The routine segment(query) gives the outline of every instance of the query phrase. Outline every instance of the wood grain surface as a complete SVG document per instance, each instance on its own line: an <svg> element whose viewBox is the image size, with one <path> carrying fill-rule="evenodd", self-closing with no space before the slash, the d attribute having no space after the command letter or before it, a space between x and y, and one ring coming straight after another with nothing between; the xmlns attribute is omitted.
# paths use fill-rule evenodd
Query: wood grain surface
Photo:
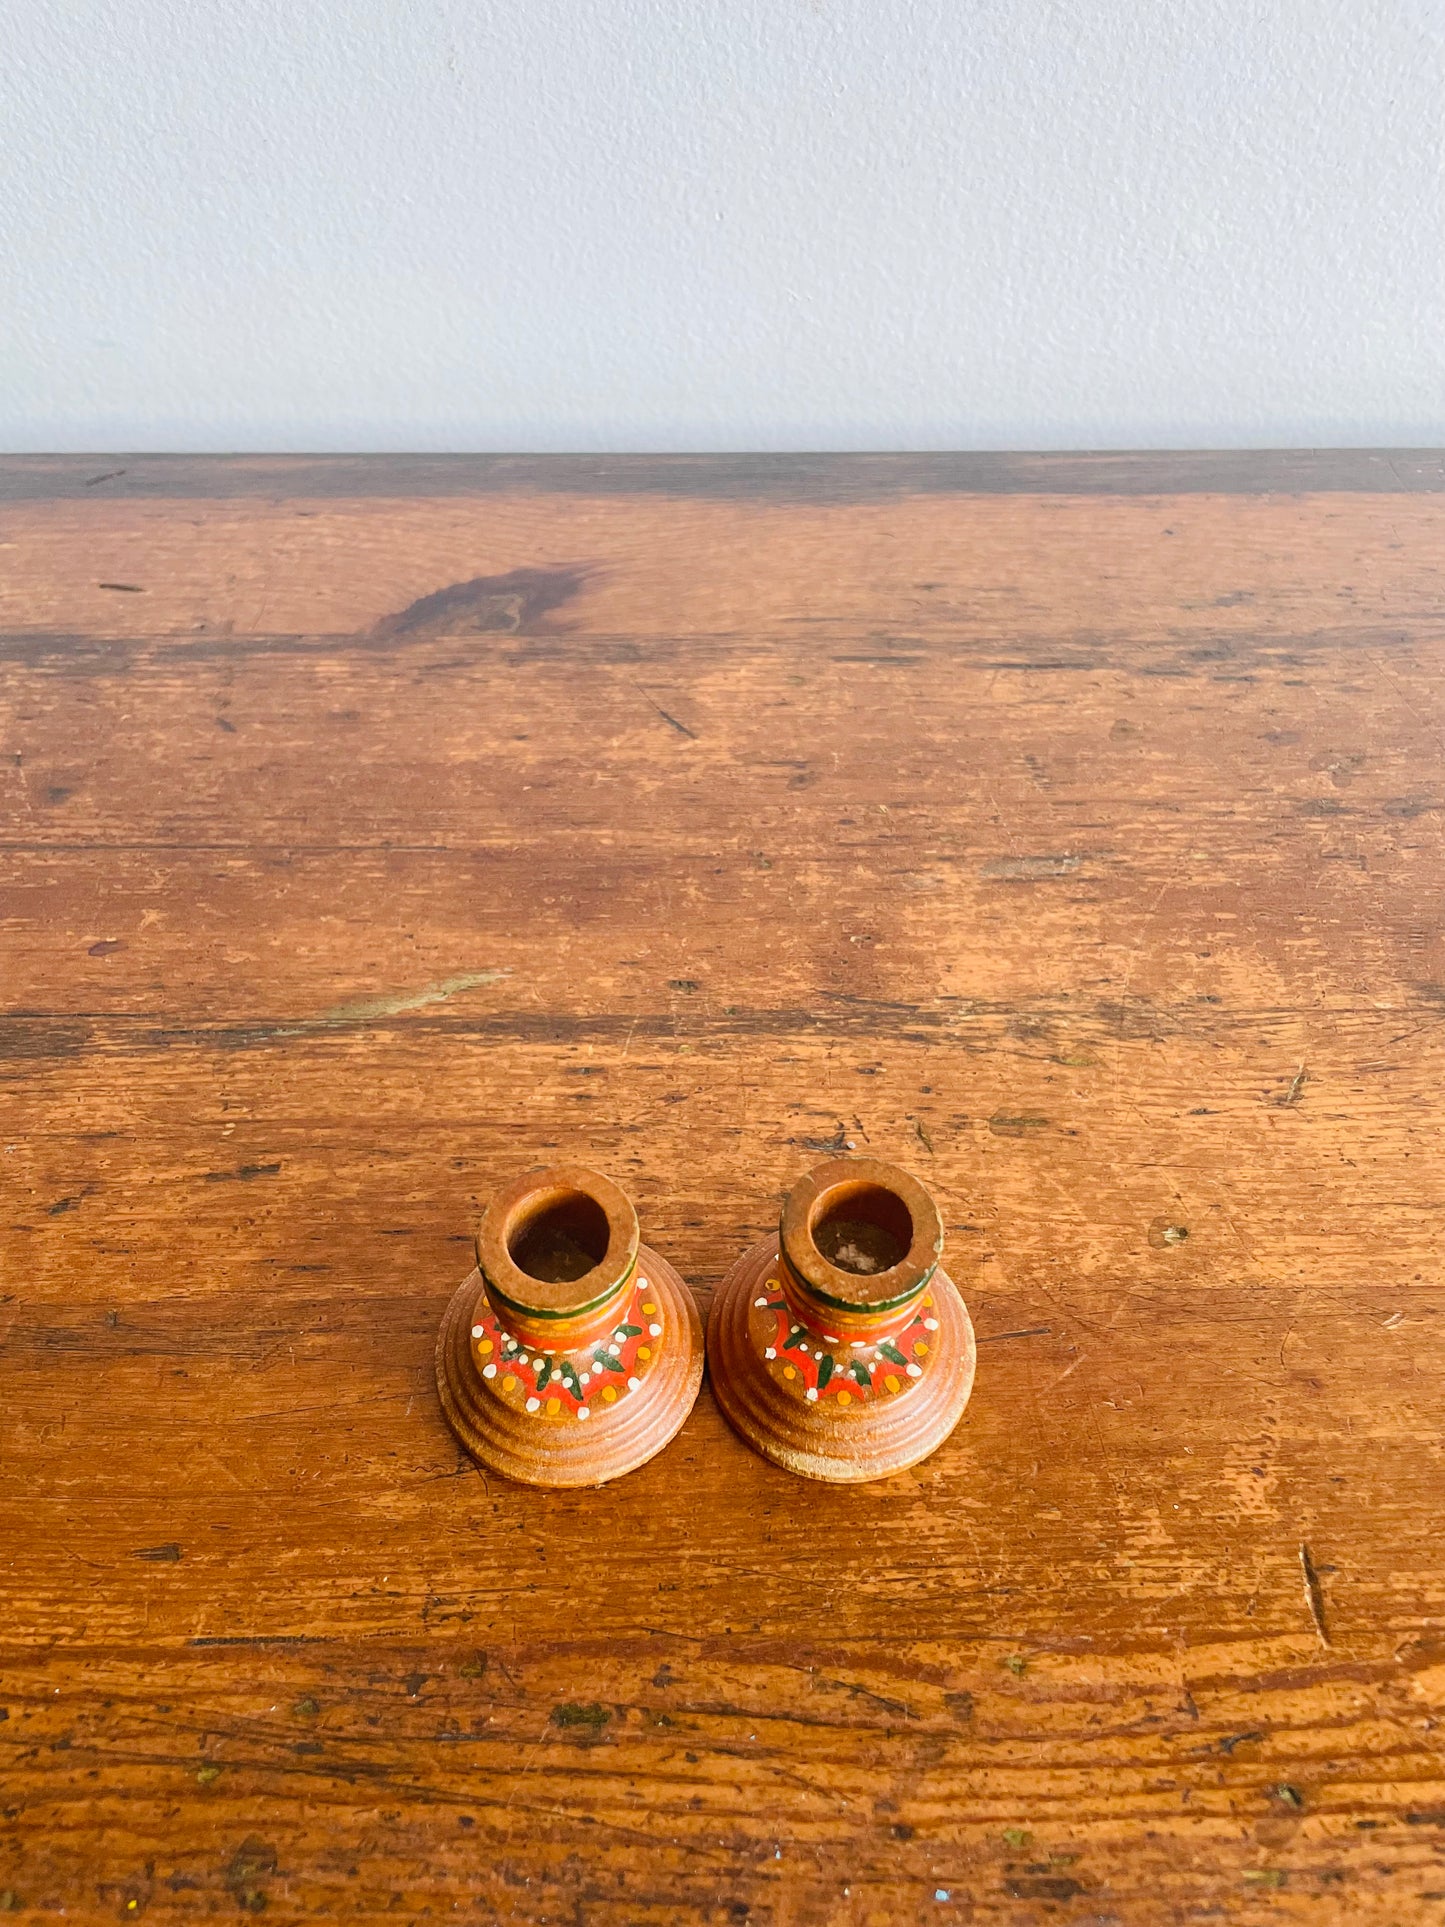
<svg viewBox="0 0 1445 1927"><path fill-rule="evenodd" d="M1318 456L557 461L12 460L0 467L0 1011L0 1908L24 1919L440 1919L625 1927L675 1923L1427 1923L1445 1919L1445 1323L1440 1083L1445 1075L1445 468L1436 454ZM859 1490L797 1482L746 1451L704 1395L659 1459L601 1492L539 1494L475 1472L439 1415L431 1348L484 1201L526 1164L576 1157L615 1175L702 1302L808 1164L849 1146L913 1166L937 1195L980 1344L977 1391L955 1436L917 1471Z"/></svg>

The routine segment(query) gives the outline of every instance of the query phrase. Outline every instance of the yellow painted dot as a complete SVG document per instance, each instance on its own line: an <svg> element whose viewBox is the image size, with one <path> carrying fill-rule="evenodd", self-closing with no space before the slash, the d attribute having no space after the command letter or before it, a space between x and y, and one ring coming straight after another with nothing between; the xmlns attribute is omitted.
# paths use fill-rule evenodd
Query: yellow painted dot
<svg viewBox="0 0 1445 1927"><path fill-rule="evenodd" d="M485 1355L489 1354L493 1351L494 1347L493 1341L489 1339L484 1339L478 1343L477 1349L480 1354Z"/></svg>
<svg viewBox="0 0 1445 1927"><path fill-rule="evenodd" d="M549 1416L555 1416L560 1410L561 1403L559 1398L555 1397L549 1397L546 1402L546 1411Z"/></svg>
<svg viewBox="0 0 1445 1927"><path fill-rule="evenodd" d="M649 1360L652 1354L649 1346L639 1346L636 1355L639 1360Z"/></svg>
<svg viewBox="0 0 1445 1927"><path fill-rule="evenodd" d="M785 1365L783 1369L785 1378L792 1379L796 1377L796 1373L795 1368L791 1365Z"/></svg>
<svg viewBox="0 0 1445 1927"><path fill-rule="evenodd" d="M509 1374L503 1378L503 1390L509 1392L515 1390L517 1382L516 1378Z"/></svg>
<svg viewBox="0 0 1445 1927"><path fill-rule="evenodd" d="M601 1396L604 1401L608 1403L615 1402L618 1394L615 1387L609 1384L603 1388Z"/></svg>
<svg viewBox="0 0 1445 1927"><path fill-rule="evenodd" d="M838 1391L837 1398L837 1402L841 1405L849 1405L852 1401L852 1394L847 1389Z"/></svg>
<svg viewBox="0 0 1445 1927"><path fill-rule="evenodd" d="M654 1303L649 1302L642 1304L641 1309L644 1314L650 1317L656 1314L657 1308Z"/></svg>
<svg viewBox="0 0 1445 1927"><path fill-rule="evenodd" d="M915 1344L914 1349L915 1355L919 1357L925 1357L928 1353L928 1346L926 1342L920 1341Z"/></svg>
<svg viewBox="0 0 1445 1927"><path fill-rule="evenodd" d="M893 1374L889 1374L885 1376L884 1383L887 1390L891 1393L895 1393L898 1391L900 1382L897 1376Z"/></svg>
<svg viewBox="0 0 1445 1927"><path fill-rule="evenodd" d="M929 1295L922 1300L925 1307L932 1308L934 1303L933 1297Z"/></svg>

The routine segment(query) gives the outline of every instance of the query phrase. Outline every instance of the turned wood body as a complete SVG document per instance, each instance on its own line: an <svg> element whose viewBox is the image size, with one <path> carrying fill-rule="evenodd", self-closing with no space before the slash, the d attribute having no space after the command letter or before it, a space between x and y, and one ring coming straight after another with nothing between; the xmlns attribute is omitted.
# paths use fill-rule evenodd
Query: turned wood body
<svg viewBox="0 0 1445 1927"><path fill-rule="evenodd" d="M915 1177L878 1159L836 1160L808 1174L787 1196L778 1237L764 1240L738 1260L716 1295L709 1321L709 1353L714 1391L728 1421L756 1450L799 1475L836 1482L857 1482L886 1475L926 1458L953 1430L971 1395L977 1358L971 1321L958 1291L939 1264L944 1235L935 1202Z"/></svg>
<svg viewBox="0 0 1445 1927"><path fill-rule="evenodd" d="M703 1361L702 1327L692 1296L678 1274L660 1255L641 1245L635 1210L623 1191L600 1174L574 1164L526 1174L491 1204L477 1235L478 1266L455 1292L443 1320L435 1355L439 1396L451 1428L480 1464L523 1482L551 1486L596 1485L634 1469L659 1452L685 1420L700 1387Z"/></svg>

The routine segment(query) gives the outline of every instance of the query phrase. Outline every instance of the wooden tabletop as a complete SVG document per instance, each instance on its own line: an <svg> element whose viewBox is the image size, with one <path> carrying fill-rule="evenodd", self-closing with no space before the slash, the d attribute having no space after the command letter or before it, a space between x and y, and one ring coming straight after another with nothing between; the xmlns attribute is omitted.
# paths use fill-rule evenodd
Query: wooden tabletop
<svg viewBox="0 0 1445 1927"><path fill-rule="evenodd" d="M1440 1081L1445 1074L1445 462L1430 453L1327 456L534 460L12 460L0 466L0 796L5 874L0 1036L0 1909L39 1919L449 1919L621 1927L682 1923L1439 1922L1445 1915L1445 1322ZM577 1157L615 1176L702 1301L808 1165L848 1147L907 1164L935 1191L981 1344L976 1394L956 1435L917 1470L859 1490L800 1483L745 1450L704 1395L662 1457L602 1491L546 1494L480 1475L458 1452L436 1403L432 1342L487 1197L528 1164Z"/></svg>

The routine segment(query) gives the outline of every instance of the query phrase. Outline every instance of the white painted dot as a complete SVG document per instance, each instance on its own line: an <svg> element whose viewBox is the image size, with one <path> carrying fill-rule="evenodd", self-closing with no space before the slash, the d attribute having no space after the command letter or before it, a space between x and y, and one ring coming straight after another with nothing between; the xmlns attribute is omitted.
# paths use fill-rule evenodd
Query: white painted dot
<svg viewBox="0 0 1445 1927"><path fill-rule="evenodd" d="M835 1344L841 1342L837 1335L824 1334L825 1339L828 1343Z"/></svg>
<svg viewBox="0 0 1445 1927"><path fill-rule="evenodd" d="M776 1349L772 1347L767 1347L765 1353L765 1357L770 1360L777 1358Z"/></svg>
<svg viewBox="0 0 1445 1927"><path fill-rule="evenodd" d="M650 1335L655 1338L662 1336L662 1325L658 1323L653 1323L649 1325Z"/></svg>
<svg viewBox="0 0 1445 1927"><path fill-rule="evenodd" d="M913 1378L917 1378L921 1376L921 1369L917 1364L909 1363L906 1368L907 1375Z"/></svg>
<svg viewBox="0 0 1445 1927"><path fill-rule="evenodd" d="M535 1396L527 1398L525 1409L529 1412L536 1412L540 1407L540 1399Z"/></svg>
<svg viewBox="0 0 1445 1927"><path fill-rule="evenodd" d="M803 1355L808 1355L809 1351L809 1348L806 1343L800 1343L798 1349Z"/></svg>
<svg viewBox="0 0 1445 1927"><path fill-rule="evenodd" d="M473 1338L481 1339L485 1334L485 1329L483 1325L478 1324L471 1327L471 1334Z"/></svg>
<svg viewBox="0 0 1445 1927"><path fill-rule="evenodd" d="M614 1340L621 1343L627 1335L625 1327L619 1327L614 1333Z"/></svg>
<svg viewBox="0 0 1445 1927"><path fill-rule="evenodd" d="M577 1414L578 1419L585 1421L590 1417L590 1410L586 1405L578 1407Z"/></svg>
<svg viewBox="0 0 1445 1927"><path fill-rule="evenodd" d="M817 1388L810 1388L806 1390L805 1396L808 1401L813 1402L817 1400L818 1396Z"/></svg>
<svg viewBox="0 0 1445 1927"><path fill-rule="evenodd" d="M641 1290L645 1292L650 1289L649 1282L646 1277L639 1277L638 1283Z"/></svg>
<svg viewBox="0 0 1445 1927"><path fill-rule="evenodd" d="M496 1364L489 1362L483 1369L483 1374L484 1378L490 1379L495 1377L497 1369Z"/></svg>
<svg viewBox="0 0 1445 1927"><path fill-rule="evenodd" d="M639 1389L641 1381L635 1376L629 1378L627 1382L629 1391L635 1391Z"/></svg>
<svg viewBox="0 0 1445 1927"><path fill-rule="evenodd" d="M939 1327L939 1321L935 1318L927 1318L923 1321L926 1329L930 1331L936 1331Z"/></svg>
<svg viewBox="0 0 1445 1927"><path fill-rule="evenodd" d="M756 1298L754 1302L756 1307L765 1307L767 1303L767 1297L764 1295Z"/></svg>
<svg viewBox="0 0 1445 1927"><path fill-rule="evenodd" d="M590 1370L582 1370L579 1375L579 1381L585 1384L590 1382L591 1374Z"/></svg>

